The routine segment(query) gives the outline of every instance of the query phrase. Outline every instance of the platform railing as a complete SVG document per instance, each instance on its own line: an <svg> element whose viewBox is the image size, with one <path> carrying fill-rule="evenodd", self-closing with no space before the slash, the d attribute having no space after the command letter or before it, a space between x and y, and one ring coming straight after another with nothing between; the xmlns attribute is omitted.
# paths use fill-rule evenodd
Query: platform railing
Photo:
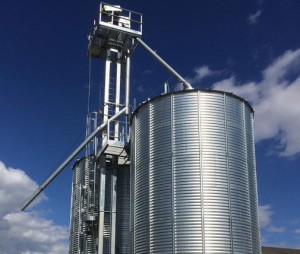
<svg viewBox="0 0 300 254"><path fill-rule="evenodd" d="M127 29L130 31L132 31L141 35L142 33L142 14L137 12L132 11L121 7L117 5L113 5L101 2L100 4L99 23L100 25L109 24L109 26L112 26L118 29Z"/></svg>

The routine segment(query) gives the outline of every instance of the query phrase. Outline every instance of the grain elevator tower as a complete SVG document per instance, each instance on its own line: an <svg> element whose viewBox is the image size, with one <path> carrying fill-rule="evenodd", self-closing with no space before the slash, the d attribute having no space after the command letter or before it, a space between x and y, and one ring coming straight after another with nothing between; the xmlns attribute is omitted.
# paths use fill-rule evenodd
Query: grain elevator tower
<svg viewBox="0 0 300 254"><path fill-rule="evenodd" d="M96 130L99 124L105 124L104 128L93 138L92 143L87 145L85 157L74 164L73 171L72 200L69 254L86 253L129 253L129 155L126 150L126 146L129 142L128 129L129 95L130 58L137 44L136 38L142 36L142 15L125 9L119 6L100 3L99 19L94 22L94 26L88 38L89 42L88 49L89 57L98 58L104 63L105 74L104 83L103 104L99 111L91 114L87 119L87 137ZM117 119L113 120L117 115Z"/></svg>

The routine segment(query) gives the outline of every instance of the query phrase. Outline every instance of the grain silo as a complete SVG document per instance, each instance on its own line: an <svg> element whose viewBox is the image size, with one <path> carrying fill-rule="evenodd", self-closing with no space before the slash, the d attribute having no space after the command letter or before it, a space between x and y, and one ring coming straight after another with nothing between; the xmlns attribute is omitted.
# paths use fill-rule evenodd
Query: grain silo
<svg viewBox="0 0 300 254"><path fill-rule="evenodd" d="M142 40L142 14L122 8L118 5L100 3L99 16L95 21L88 38L88 55L91 64L91 57L103 61L104 76L101 108L95 112L88 111L86 138L40 186L24 204L21 209L25 209L64 169L85 147L85 157L76 162L73 168L73 174L70 243L69 254L102 254L106 253L115 254L184 253L261 254L260 247L253 128L253 110L250 104L242 98L226 92L195 89ZM130 66L132 54L138 44L145 49L181 82L185 90L162 95L144 103L135 110L130 120L131 132L128 138L128 128L130 108Z"/></svg>
<svg viewBox="0 0 300 254"><path fill-rule="evenodd" d="M112 241L112 231L111 222L114 212L116 215L116 220L115 247L117 253L128 254L130 249L129 233L130 191L129 185L130 181L129 176L129 165L118 165L115 171L112 164L107 163L105 171L105 180L101 183L99 179L100 168L104 161L95 160L95 156L86 156L77 161L73 167L72 200L71 208L69 253L76 254L84 253L91 254L97 253L98 244L97 240L99 235L98 228L98 218L100 191L101 187L106 189L104 207L103 248L103 253L109 253L110 246ZM112 209L112 194L117 197L115 210ZM113 190L111 190L116 188L116 192L113 194Z"/></svg>
<svg viewBox="0 0 300 254"><path fill-rule="evenodd" d="M224 92L209 90L187 90L160 96L144 103L134 112L131 125L132 129L131 138L131 202L132 206L131 221L131 239L132 253L261 253L258 220L258 208L253 129L253 109L248 102L237 96Z"/></svg>
<svg viewBox="0 0 300 254"><path fill-rule="evenodd" d="M72 168L73 172L72 193L70 219L70 235L69 252L73 254L86 253L94 253L97 244L96 241L98 234L96 218L99 205L99 170L97 170L94 156L86 156L76 161Z"/></svg>

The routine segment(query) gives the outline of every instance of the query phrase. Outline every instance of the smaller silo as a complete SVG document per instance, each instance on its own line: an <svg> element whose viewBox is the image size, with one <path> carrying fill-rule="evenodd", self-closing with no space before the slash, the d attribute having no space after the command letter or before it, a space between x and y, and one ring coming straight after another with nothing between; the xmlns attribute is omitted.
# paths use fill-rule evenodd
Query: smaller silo
<svg viewBox="0 0 300 254"><path fill-rule="evenodd" d="M130 182L130 170L129 165L116 165L116 169L111 162L99 159L95 160L95 156L87 156L75 162L73 168L72 197L71 201L70 228L70 237L69 254L90 253L96 253L98 246L98 235L99 195L101 187L100 182L100 168L105 166L105 206L103 236L103 252L108 254L111 243L111 229L112 211L111 207L112 191L114 178L117 178L116 191L117 198L116 221L116 238L115 245L116 253L125 254L129 254L130 248L129 236L130 190L129 186Z"/></svg>
<svg viewBox="0 0 300 254"><path fill-rule="evenodd" d="M99 170L98 161L96 161L94 156L86 156L76 161L72 168L73 172L72 191L70 222L70 239L69 252L70 254L89 253L94 253L97 247L97 241L98 233L97 226L98 222L97 221L99 210Z"/></svg>

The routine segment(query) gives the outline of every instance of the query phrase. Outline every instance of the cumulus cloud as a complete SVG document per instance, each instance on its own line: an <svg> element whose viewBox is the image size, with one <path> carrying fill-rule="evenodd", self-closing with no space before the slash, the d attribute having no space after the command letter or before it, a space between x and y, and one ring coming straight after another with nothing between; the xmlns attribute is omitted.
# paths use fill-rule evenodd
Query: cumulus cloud
<svg viewBox="0 0 300 254"><path fill-rule="evenodd" d="M262 13L262 10L258 10L254 13L249 15L249 17L247 19L248 23L252 25L256 24L258 21L258 20Z"/></svg>
<svg viewBox="0 0 300 254"><path fill-rule="evenodd" d="M259 86L257 86L254 82L250 82L245 84L241 86L236 86L237 82L234 76L231 77L217 82L213 84L214 89L219 89L225 91L229 91L239 95L240 96L247 99L248 100L252 101L252 102L257 100L258 99L259 91Z"/></svg>
<svg viewBox="0 0 300 254"><path fill-rule="evenodd" d="M17 211L20 205L28 198L28 194L32 193L38 188L37 184L28 177L25 172L19 169L9 168L6 167L3 162L0 161L0 217L7 213L13 211ZM34 204L36 204L42 200L47 198L42 194L37 200Z"/></svg>
<svg viewBox="0 0 300 254"><path fill-rule="evenodd" d="M270 233L282 233L287 229L284 227L278 227L273 225L272 217L273 213L273 212L272 208L270 204L265 204L267 205L263 205L259 206L259 213L260 225L261 229L265 230Z"/></svg>
<svg viewBox="0 0 300 254"><path fill-rule="evenodd" d="M213 85L213 89L232 92L250 101L256 110L255 115L255 137L257 142L261 140L276 138L279 142L278 144L280 148L279 154L283 156L292 156L300 152L300 100L300 49L293 51L287 51L276 59L266 69L262 71L262 77L261 81L244 83L237 81L234 76L220 81Z"/></svg>
<svg viewBox="0 0 300 254"><path fill-rule="evenodd" d="M220 73L220 71L212 70L209 66L205 65L204 65L194 68L194 76L192 77L187 77L186 80L192 84L196 84L203 80L204 78L218 76Z"/></svg>
<svg viewBox="0 0 300 254"><path fill-rule="evenodd" d="M36 211L26 212L19 212L19 208L20 206L28 196L31 193L37 188L37 184L26 175L25 172L20 169L15 169L10 167L6 167L4 163L0 161L0 247L1 245L0 254L52 254L67 253L67 247L68 231L66 227L55 225L52 221L45 218ZM46 198L45 196L41 196L35 204Z"/></svg>
<svg viewBox="0 0 300 254"><path fill-rule="evenodd" d="M267 205L263 205L259 206L259 212L260 226L261 228L265 228L269 225L271 224L271 217L273 213L272 209L271 211L271 207L268 203Z"/></svg>

